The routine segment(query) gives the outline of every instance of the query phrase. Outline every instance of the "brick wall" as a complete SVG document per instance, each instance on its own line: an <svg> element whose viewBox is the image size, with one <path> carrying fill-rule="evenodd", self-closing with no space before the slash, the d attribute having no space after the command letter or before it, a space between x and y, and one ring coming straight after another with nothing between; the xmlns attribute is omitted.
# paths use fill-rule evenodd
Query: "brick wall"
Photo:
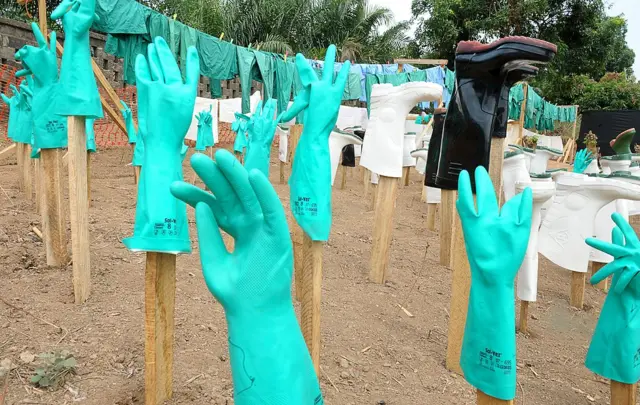
<svg viewBox="0 0 640 405"><path fill-rule="evenodd" d="M0 17L0 65L6 65L18 68L19 64L14 57L15 53L25 44L36 45L29 24ZM127 87L123 80L123 73L122 60L104 52L106 36L92 31L90 40L92 56L111 84L115 88ZM222 82L223 98L235 98L241 96L239 79L227 80ZM211 97L209 79L201 75L198 96L202 97ZM253 82L252 91L261 90L261 83ZM58 32L58 41L63 43L64 35Z"/></svg>

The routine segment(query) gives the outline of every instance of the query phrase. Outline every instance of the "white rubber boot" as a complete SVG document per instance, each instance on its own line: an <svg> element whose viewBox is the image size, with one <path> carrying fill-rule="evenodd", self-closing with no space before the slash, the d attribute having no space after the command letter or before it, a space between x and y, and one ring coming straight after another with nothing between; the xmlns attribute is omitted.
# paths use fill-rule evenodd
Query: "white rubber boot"
<svg viewBox="0 0 640 405"><path fill-rule="evenodd" d="M637 215L640 214L640 201L629 201L629 216ZM633 161L629 169L630 175L636 177L640 177L640 163L638 162Z"/></svg>
<svg viewBox="0 0 640 405"><path fill-rule="evenodd" d="M554 183L555 185L555 180L554 176L557 177L561 174L553 173L545 172L547 173L536 174L530 173L530 177L532 182L549 183ZM544 220L547 212L553 202L552 197L542 204L540 215L541 215L541 220ZM566 173L565 171L561 173Z"/></svg>
<svg viewBox="0 0 640 405"><path fill-rule="evenodd" d="M405 133L404 137L403 150L403 167L416 167L416 158L411 155L412 150L413 150L415 145L416 133L410 132L409 133Z"/></svg>
<svg viewBox="0 0 640 405"><path fill-rule="evenodd" d="M541 221L541 211L543 204L554 197L556 187L554 182L550 181L535 181L537 182L526 183L518 182L515 186L517 192L520 193L527 187L531 187L533 196L533 209L530 236L524 260L518 273L517 284L517 296L520 300L532 302L536 302L537 292L538 270L538 241L539 229Z"/></svg>
<svg viewBox="0 0 640 405"><path fill-rule="evenodd" d="M631 162L631 158L627 155L614 155L612 156L606 156L600 158L600 162L602 169L603 174L611 174L617 172L628 172L630 168Z"/></svg>
<svg viewBox="0 0 640 405"><path fill-rule="evenodd" d="M555 149L543 146L539 146L535 149L533 158L531 160L529 171L531 173L545 173L547 169L548 161L551 157L558 157L562 156L562 151Z"/></svg>
<svg viewBox="0 0 640 405"><path fill-rule="evenodd" d="M422 101L438 101L442 96L443 88L436 84L424 82L410 82L395 87L390 84L377 84L373 86L371 95L370 114L360 164L374 173L387 177L402 178L403 164L403 140L406 116L412 108Z"/></svg>
<svg viewBox="0 0 640 405"><path fill-rule="evenodd" d="M583 174L596 174L600 173L600 170L598 166L598 162L596 158L594 158L584 171Z"/></svg>
<svg viewBox="0 0 640 405"><path fill-rule="evenodd" d="M416 169L420 174L424 175L426 168L426 161L428 153L428 148L419 148L421 149L411 150L410 154L412 158L416 159Z"/></svg>
<svg viewBox="0 0 640 405"><path fill-rule="evenodd" d="M329 146L332 175L331 180L331 184L333 185L340 162L340 158L342 150L345 146L352 144L357 145L361 145L363 141L361 138L351 133L334 128L331 133L329 139Z"/></svg>
<svg viewBox="0 0 640 405"><path fill-rule="evenodd" d="M523 147L522 150L525 156L525 158L526 168L529 173L531 173L531 164L533 159L535 155L535 153L534 149Z"/></svg>
<svg viewBox="0 0 640 405"><path fill-rule="evenodd" d="M504 154L503 173L503 185L504 201L507 201L516 195L516 189L515 187L517 182L528 183L531 181L529 175L529 173L526 167L526 159L522 150L517 149Z"/></svg>
<svg viewBox="0 0 640 405"><path fill-rule="evenodd" d="M640 186L608 178L593 177L575 173L566 173L557 178L557 190L551 206L542 222L539 239L539 252L556 264L566 269L577 272L587 272L590 253L590 247L584 242L585 238L593 236L596 213L603 207L612 201L620 199L640 200Z"/></svg>

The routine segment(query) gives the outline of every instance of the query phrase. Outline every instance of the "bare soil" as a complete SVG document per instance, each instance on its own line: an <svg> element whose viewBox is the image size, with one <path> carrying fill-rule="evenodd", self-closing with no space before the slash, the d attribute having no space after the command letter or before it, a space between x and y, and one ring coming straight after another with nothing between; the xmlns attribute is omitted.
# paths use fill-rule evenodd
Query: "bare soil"
<svg viewBox="0 0 640 405"><path fill-rule="evenodd" d="M5 404L42 404L127 405L143 403L144 375L144 348L143 317L144 255L130 253L121 243L133 230L136 194L128 147L100 151L94 156L91 171L90 237L92 273L92 296L83 306L74 304L71 267L47 268L42 241L31 231L33 226L43 229L34 205L19 189L15 156L0 161L0 299L0 360L9 359L17 366L9 374ZM344 405L475 404L475 392L463 378L445 369L451 271L439 264L439 235L426 229L426 204L420 202L421 178L414 170L409 187L400 186L394 219L389 282L381 286L368 281L374 214L370 209L359 168L349 169L345 190L334 187L332 236L323 253L321 382L326 404ZM608 404L609 385L582 365L605 293L587 286L584 311L571 310L568 303L570 274L541 257L538 303L531 304L528 335L518 334L518 405ZM226 327L222 308L207 290L201 273L193 210L189 209L193 254L178 257L173 398L167 404L232 404L232 383L229 367ZM78 361L77 374L55 392L35 388L29 382L35 365L19 360L24 352L37 353L68 349ZM270 176L287 211L289 202L288 186L279 184L279 171L274 150ZM193 171L185 167L186 179L192 179ZM398 304L415 316L409 318Z"/></svg>

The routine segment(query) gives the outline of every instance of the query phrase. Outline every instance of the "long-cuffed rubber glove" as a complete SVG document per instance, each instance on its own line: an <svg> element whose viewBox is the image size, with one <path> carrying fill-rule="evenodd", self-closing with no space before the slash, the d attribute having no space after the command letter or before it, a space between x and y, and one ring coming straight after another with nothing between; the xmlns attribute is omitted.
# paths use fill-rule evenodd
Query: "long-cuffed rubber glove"
<svg viewBox="0 0 640 405"><path fill-rule="evenodd" d="M54 113L57 102L58 70L56 52L56 32L52 31L50 37L50 46L46 41L37 24L32 22L32 28L38 47L27 45L20 49L15 55L17 60L21 61L23 69L16 73L16 76L27 76L32 74L34 80L32 106L34 131L35 135L35 148L40 149L67 148L67 119Z"/></svg>
<svg viewBox="0 0 640 405"><path fill-rule="evenodd" d="M591 163L593 159L593 154L589 150L585 148L576 153L574 164L574 168L573 173L583 173L586 169Z"/></svg>
<svg viewBox="0 0 640 405"><path fill-rule="evenodd" d="M186 72L186 82L183 82L180 70L169 47L161 37L157 37L148 48L148 62L143 55L138 55L136 62L136 76L138 91L138 103L140 138L144 143L143 169L139 180L134 235L122 241L130 250L172 253L187 253L191 251L188 229L186 206L171 195L170 188L171 182L183 179L181 152L185 137L191 122L191 116L195 103L197 86L200 74L199 59L195 46L188 49Z"/></svg>
<svg viewBox="0 0 640 405"><path fill-rule="evenodd" d="M133 115L131 110L125 102L121 100L120 102L122 106L120 110L121 113L125 122L126 130L127 130L128 144L132 144L136 143L137 139L137 135L135 127L133 120Z"/></svg>
<svg viewBox="0 0 640 405"><path fill-rule="evenodd" d="M236 134L233 147L235 153L244 153L244 148L248 145L247 134L247 127L250 117L243 114L238 113L234 113L236 119L234 121L231 126L231 128Z"/></svg>
<svg viewBox="0 0 640 405"><path fill-rule="evenodd" d="M86 147L88 152L95 153L96 151L96 144L95 139L94 124L95 120L90 118L85 119L86 141Z"/></svg>
<svg viewBox="0 0 640 405"><path fill-rule="evenodd" d="M200 112L195 116L198 121L198 126L196 143L195 150L198 151L204 151L208 147L214 146L214 142L212 126L212 117L211 113L212 109L212 105L210 105L209 111L204 110Z"/></svg>
<svg viewBox="0 0 640 405"><path fill-rule="evenodd" d="M244 164L247 170L258 169L268 178L269 174L271 143L272 144L277 124L275 113L277 106L275 99L270 99L263 105L261 100L247 125L248 139L248 144Z"/></svg>
<svg viewBox="0 0 640 405"><path fill-rule="evenodd" d="M32 126L32 119L31 90L23 83L20 84L20 91L13 84L9 85L13 93L13 97L9 98L3 94L1 96L3 100L9 107L8 137L16 143L31 144Z"/></svg>
<svg viewBox="0 0 640 405"><path fill-rule="evenodd" d="M171 187L173 194L196 208L196 218L201 262L205 281L212 294L224 307L228 328L230 359L234 388L234 401L235 405L279 404L297 404L322 405L323 401L318 381L294 311L290 289L293 269L292 246L284 210L276 193L266 177L258 170L247 171L227 150L217 150L214 161L202 154L195 154L191 160L192 166L213 195L185 182L175 182ZM220 228L235 239L235 248L231 254L227 251L221 235Z"/></svg>
<svg viewBox="0 0 640 405"><path fill-rule="evenodd" d="M334 83L334 68L337 48L331 44L327 50L321 80L301 53L296 55L296 67L304 89L295 98L290 108L280 116L279 122L288 122L305 109L305 124L297 146L289 182L291 207L294 217L305 233L314 241L328 241L331 227L331 166L329 148L329 136L337 121L341 101L350 68L350 61L345 62L339 72Z"/></svg>
<svg viewBox="0 0 640 405"><path fill-rule="evenodd" d="M529 238L532 214L532 193L530 188L508 200L500 210L491 180L484 167L479 166L475 171L477 210L474 203L469 174L463 170L459 177L459 197L456 205L460 217L471 274L471 284L467 317L460 361L465 379L476 388L491 396L504 400L514 399L516 390L516 354L514 280L525 256Z"/></svg>
<svg viewBox="0 0 640 405"><path fill-rule="evenodd" d="M62 58L60 73L60 82L63 90L57 94L55 112L63 116L84 116L88 118L103 118L103 113L100 98L91 61L89 30L94 21L99 19L95 13L96 0L63 0L54 10L51 14L51 20L62 20L65 35L64 50Z"/></svg>
<svg viewBox="0 0 640 405"><path fill-rule="evenodd" d="M632 227L619 213L613 213L612 218L616 226L612 231L612 243L590 238L585 241L590 246L614 257L613 261L606 265L591 278L591 284L596 284L613 274L612 283L606 298L587 353L585 364L587 368L605 378L628 384L634 384L640 380L640 277L636 275L640 272L640 242Z"/></svg>
<svg viewBox="0 0 640 405"><path fill-rule="evenodd" d="M0 94L2 99L9 109L8 129L8 138L16 143L16 136L18 132L20 124L20 117L21 113L19 104L21 103L20 93L15 86L16 85L11 84L10 87L13 93L13 96L9 97L3 93Z"/></svg>

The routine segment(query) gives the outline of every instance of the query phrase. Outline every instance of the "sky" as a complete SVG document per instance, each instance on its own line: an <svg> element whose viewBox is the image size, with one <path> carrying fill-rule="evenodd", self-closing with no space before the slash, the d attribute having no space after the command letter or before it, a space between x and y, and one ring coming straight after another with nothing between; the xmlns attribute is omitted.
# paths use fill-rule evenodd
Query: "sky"
<svg viewBox="0 0 640 405"><path fill-rule="evenodd" d="M633 69L635 73L636 77L640 77L640 22L631 20L631 16L634 15L633 8L633 3L635 3L636 13L639 4L639 0L606 0L610 7L607 12L611 16L623 14L627 17L628 25L627 41L629 46L634 50L636 55L635 62ZM379 6L388 8L394 12L394 16L396 21L408 20L412 17L411 12L411 0L371 0L371 3Z"/></svg>

